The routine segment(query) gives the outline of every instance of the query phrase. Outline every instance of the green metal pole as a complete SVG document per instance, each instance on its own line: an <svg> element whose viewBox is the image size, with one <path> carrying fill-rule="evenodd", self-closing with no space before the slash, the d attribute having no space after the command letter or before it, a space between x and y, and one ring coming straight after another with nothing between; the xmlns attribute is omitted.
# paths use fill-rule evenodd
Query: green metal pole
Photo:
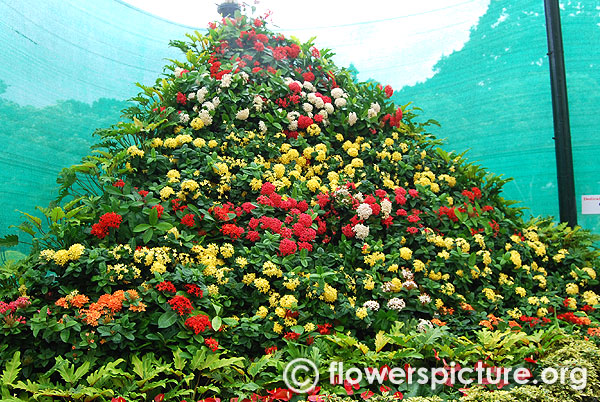
<svg viewBox="0 0 600 402"><path fill-rule="evenodd" d="M565 69L560 16L559 0L544 0L545 9L551 84L555 146L557 170L560 222L567 222L569 226L573 227L577 225L577 206L575 198L574 172L573 166L570 127Z"/></svg>

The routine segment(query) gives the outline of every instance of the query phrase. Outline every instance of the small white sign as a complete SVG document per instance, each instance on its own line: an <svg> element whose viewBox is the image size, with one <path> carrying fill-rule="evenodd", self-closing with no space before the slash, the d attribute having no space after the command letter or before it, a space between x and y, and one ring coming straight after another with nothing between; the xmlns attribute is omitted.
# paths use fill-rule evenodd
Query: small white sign
<svg viewBox="0 0 600 402"><path fill-rule="evenodd" d="M600 195L582 195L582 214L600 214Z"/></svg>

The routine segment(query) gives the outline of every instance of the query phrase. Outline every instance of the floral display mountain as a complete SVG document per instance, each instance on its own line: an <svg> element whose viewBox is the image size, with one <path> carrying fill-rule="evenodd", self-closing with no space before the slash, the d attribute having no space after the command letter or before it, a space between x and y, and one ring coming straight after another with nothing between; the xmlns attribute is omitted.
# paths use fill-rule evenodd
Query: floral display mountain
<svg viewBox="0 0 600 402"><path fill-rule="evenodd" d="M145 87L118 125L98 131L102 139L90 157L60 173L61 194L54 206L42 208L47 224L31 214L20 228L33 236L32 254L24 261L3 266L0 309L4 323L0 355L6 364L2 391L5 398L48 397L101 401L122 396L128 400L240 397L250 400L286 400L303 397L290 391L281 377L285 362L296 357L311 357L324 377L331 362L343 361L370 367L446 365L446 359L469 364L484 361L491 366L536 361L565 333L598 340L598 254L588 233L544 220L524 222L518 210L500 196L504 180L440 147L441 143L426 132L429 123L418 122L413 108L391 104L392 87L357 82L350 72L331 63L331 53L268 31L263 20L241 16L211 27L206 35L189 35L190 42L172 42L185 53L185 61L172 61L154 87ZM313 401L327 394L412 396L426 392L407 383L376 386L339 380L311 390ZM461 396L454 384L440 384L435 394ZM2 244L17 243L17 236L6 236ZM62 389L51 381L67 383Z"/></svg>

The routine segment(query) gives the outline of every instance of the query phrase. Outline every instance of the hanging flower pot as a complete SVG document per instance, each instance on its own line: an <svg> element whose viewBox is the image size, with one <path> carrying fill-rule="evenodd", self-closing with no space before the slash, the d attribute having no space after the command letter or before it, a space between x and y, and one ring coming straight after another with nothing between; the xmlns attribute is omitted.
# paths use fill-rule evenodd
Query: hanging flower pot
<svg viewBox="0 0 600 402"><path fill-rule="evenodd" d="M240 10L240 5L236 2L225 2L218 5L218 10L217 8L218 13L222 15L224 17L230 17L234 16L235 12L236 11Z"/></svg>

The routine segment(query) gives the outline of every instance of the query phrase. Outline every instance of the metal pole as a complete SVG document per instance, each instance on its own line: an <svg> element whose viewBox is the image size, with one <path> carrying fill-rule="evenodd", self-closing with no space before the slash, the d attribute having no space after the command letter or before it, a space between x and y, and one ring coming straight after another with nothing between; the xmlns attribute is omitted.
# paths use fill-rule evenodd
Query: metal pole
<svg viewBox="0 0 600 402"><path fill-rule="evenodd" d="M573 227L577 225L577 205L575 199L575 189L570 129L565 68L560 17L559 0L544 0L545 9L551 84L555 147L557 170L560 222L567 222L569 226Z"/></svg>

